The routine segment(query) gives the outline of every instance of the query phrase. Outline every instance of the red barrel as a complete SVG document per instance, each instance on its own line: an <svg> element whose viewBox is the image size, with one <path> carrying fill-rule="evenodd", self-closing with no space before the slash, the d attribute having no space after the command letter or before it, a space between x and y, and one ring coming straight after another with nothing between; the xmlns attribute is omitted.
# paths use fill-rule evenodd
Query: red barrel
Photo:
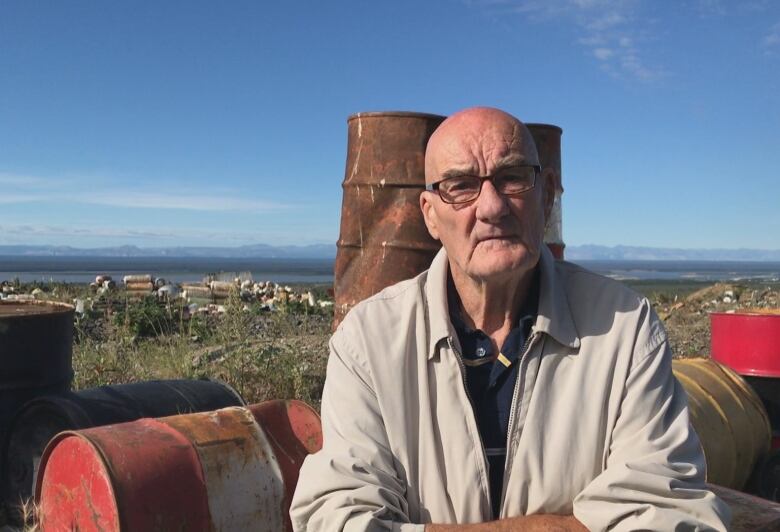
<svg viewBox="0 0 780 532"><path fill-rule="evenodd" d="M0 457L4 473L0 486L7 503L6 513L11 522L18 523L22 513L17 507L32 496L34 476L40 458L47 444L56 434L68 430L75 430L132 421L146 417L161 417L187 413L208 411L231 406L242 406L247 403L232 387L220 382L208 380L165 380L114 385L39 397L28 402L17 411L9 426Z"/></svg>
<svg viewBox="0 0 780 532"><path fill-rule="evenodd" d="M49 445L42 456L35 496L41 510L42 530L121 531L166 531L170 530L211 531L251 530L268 531L292 530L288 515L291 495L304 457L322 446L322 438L319 417L312 408L298 401L272 401L245 408L233 407L206 413L182 415L61 433Z"/></svg>
<svg viewBox="0 0 780 532"><path fill-rule="evenodd" d="M744 375L762 377L780 377L780 309L769 309L760 311L742 311L734 313L711 313L711 357L719 362L728 365L738 373Z"/></svg>

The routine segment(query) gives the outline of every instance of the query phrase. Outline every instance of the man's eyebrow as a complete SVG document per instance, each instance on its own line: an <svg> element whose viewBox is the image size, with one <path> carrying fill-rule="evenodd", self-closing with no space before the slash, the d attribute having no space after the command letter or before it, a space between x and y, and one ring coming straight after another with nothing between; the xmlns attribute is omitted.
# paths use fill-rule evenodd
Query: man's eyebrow
<svg viewBox="0 0 780 532"><path fill-rule="evenodd" d="M441 174L440 179L442 180L457 177L470 177L475 175L474 169L449 169Z"/></svg>
<svg viewBox="0 0 780 532"><path fill-rule="evenodd" d="M509 169L528 164L526 157L521 154L510 154L498 160L496 164L496 168L494 173L496 173ZM457 177L469 177L477 175L477 172L472 168L452 168L442 173L440 177L441 180Z"/></svg>
<svg viewBox="0 0 780 532"><path fill-rule="evenodd" d="M519 166L523 165L528 164L528 160L524 155L515 153L506 156L498 160L496 164L496 169L499 170L506 168Z"/></svg>

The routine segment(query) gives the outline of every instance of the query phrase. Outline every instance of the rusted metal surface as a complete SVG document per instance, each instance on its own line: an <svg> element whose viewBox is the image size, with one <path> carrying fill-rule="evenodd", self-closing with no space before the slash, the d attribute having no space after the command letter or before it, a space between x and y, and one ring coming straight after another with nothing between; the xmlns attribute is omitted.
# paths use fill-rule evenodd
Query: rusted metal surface
<svg viewBox="0 0 780 532"><path fill-rule="evenodd" d="M280 510L283 516L287 516L298 479L300 469L306 456L320 450L322 446L322 433L319 415L308 405L300 401L273 400L248 407L265 433L272 446L280 468L284 483L284 501ZM285 531L291 531L292 527L289 519L285 518Z"/></svg>
<svg viewBox="0 0 780 532"><path fill-rule="evenodd" d="M752 389L742 378L727 367L709 359L682 359L673 361L673 373L687 392L692 424L700 438L707 464L707 481L740 490L745 486L755 467L769 451L771 439L771 428L763 404Z"/></svg>
<svg viewBox="0 0 780 532"><path fill-rule="evenodd" d="M166 530L219 531L251 530L274 532L291 529L288 515L291 495L304 457L322 446L319 417L310 407L297 401L275 401L246 408L233 407L210 412L141 420L91 429L61 433L44 450L36 487L36 499L42 508L42 530L126 530L161 531Z"/></svg>
<svg viewBox="0 0 780 532"><path fill-rule="evenodd" d="M552 170L555 183L555 197L551 214L547 222L544 240L556 258L562 259L565 246L562 233L562 206L561 199L563 191L562 180L561 143L562 129L556 125L533 123L525 124L531 133L537 148L540 166L544 169Z"/></svg>
<svg viewBox="0 0 780 532"><path fill-rule="evenodd" d="M67 530L96 531L150 531L189 530L199 532L212 531L204 479L196 450L187 438L166 424L149 418L135 422L59 434L47 447L41 461L39 477L36 486L36 500L40 506L42 530L56 532Z"/></svg>
<svg viewBox="0 0 780 532"><path fill-rule="evenodd" d="M282 530L285 521L279 509L283 506L284 489L282 475L272 446L248 409L242 408L229 408L208 413L166 418L161 420L189 438L198 454L208 494L208 503L213 528L220 531L243 530L258 530L277 531Z"/></svg>
<svg viewBox="0 0 780 532"><path fill-rule="evenodd" d="M708 484L708 488L715 493L728 504L732 511L732 522L729 531L734 532L775 532L780 531L780 504L775 503L718 485Z"/></svg>
<svg viewBox="0 0 780 532"><path fill-rule="evenodd" d="M334 330L351 307L360 301L399 281L412 277L426 270L441 244L429 236L419 208L419 195L424 182L424 153L428 138L443 120L443 116L417 113L387 112L383 113L359 113L348 118L348 147L341 220L341 228L334 274L335 294ZM556 182L556 195L552 213L544 239L557 258L563 258L563 244L561 222L561 127L544 124L527 124L537 146L542 167L552 169Z"/></svg>
<svg viewBox="0 0 780 532"><path fill-rule="evenodd" d="M711 329L711 357L730 367L740 374L761 377L780 377L780 310L774 310L759 312L710 313Z"/></svg>
<svg viewBox="0 0 780 532"><path fill-rule="evenodd" d="M132 421L145 417L157 417L211 410L224 407L244 405L246 403L233 388L221 382L208 380L167 380L105 386L73 392L68 392L40 397L26 403L15 415L9 426L8 437L2 453L5 474L2 480L2 492L9 503L9 518L17 523L21 518L11 502L29 499L32 495L34 471L47 443L59 432Z"/></svg>
<svg viewBox="0 0 780 532"><path fill-rule="evenodd" d="M352 306L395 282L412 277L427 268L441 245L428 234L419 206L419 195L424 185L424 152L429 137L443 120L443 116L418 113L397 112L359 113L348 118L348 149L343 192L340 236L334 274L335 284L335 306L334 329Z"/></svg>

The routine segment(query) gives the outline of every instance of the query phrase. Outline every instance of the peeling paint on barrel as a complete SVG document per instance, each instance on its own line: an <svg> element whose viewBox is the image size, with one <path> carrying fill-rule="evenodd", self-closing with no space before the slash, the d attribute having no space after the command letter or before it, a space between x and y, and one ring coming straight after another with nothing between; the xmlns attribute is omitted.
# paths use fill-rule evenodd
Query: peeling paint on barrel
<svg viewBox="0 0 780 532"><path fill-rule="evenodd" d="M234 407L211 412L150 419L59 434L44 451L35 496L42 509L41 523L43 531L78 530L211 531L255 530L273 532L291 529L288 513L291 495L297 481L297 474L305 456L321 448L322 438L319 417L313 409L298 401L273 401L248 408Z"/></svg>
<svg viewBox="0 0 780 532"><path fill-rule="evenodd" d="M299 470L306 456L321 450L323 440L320 419L315 410L305 403L294 400L273 400L248 407L267 436L278 462L284 481L284 499L281 510L285 514L289 512L293 494L298 481ZM291 524L287 521L285 530L292 532Z"/></svg>
<svg viewBox="0 0 780 532"><path fill-rule="evenodd" d="M335 303L334 329L352 306L391 284L412 277L427 268L441 245L427 233L419 207L419 195L424 187L424 151L429 137L445 117L438 115L404 112L380 112L351 115L348 120L348 149L345 175L340 234L334 275Z"/></svg>
<svg viewBox="0 0 780 532"><path fill-rule="evenodd" d="M177 416L161 420L188 438L198 454L208 493L208 504L213 526L215 530L254 530L260 522L269 530L281 530L283 526L283 517L278 509L282 506L284 486L280 468L271 445L249 410L244 408L230 408L194 416Z"/></svg>
<svg viewBox="0 0 780 532"><path fill-rule="evenodd" d="M424 167L425 148L430 135L446 117L421 113L386 112L382 113L359 113L348 118L348 148L338 249L334 274L335 299L334 330L353 305L395 283L412 277L427 269L441 244L428 234L419 206L419 195L425 184ZM555 182L555 195L552 212L546 228L545 241L556 258L563 258L561 195L563 191L561 176L561 127L547 124L527 124L537 146L540 164ZM361 190L368 189L369 195Z"/></svg>
<svg viewBox="0 0 780 532"><path fill-rule="evenodd" d="M183 436L163 423L152 419L144 419L135 422L61 433L49 444L42 457L35 497L41 507L41 525L43 531L56 531L73 529L110 531L129 530L163 531L181 529L204 532L210 530L208 508L198 457L189 441Z"/></svg>

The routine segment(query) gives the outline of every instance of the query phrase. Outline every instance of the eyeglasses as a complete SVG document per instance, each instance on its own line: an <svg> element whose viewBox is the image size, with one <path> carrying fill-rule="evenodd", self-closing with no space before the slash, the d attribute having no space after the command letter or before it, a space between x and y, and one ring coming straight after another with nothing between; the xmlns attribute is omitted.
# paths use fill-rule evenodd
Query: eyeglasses
<svg viewBox="0 0 780 532"><path fill-rule="evenodd" d="M520 165L504 171L498 175L484 177L472 176L456 176L444 179L434 183L426 184L425 191L437 191L442 200L446 203L451 204L467 203L476 200L479 196L484 182L489 179L497 191L504 196L514 196L522 194L535 187L536 177L541 171L540 165Z"/></svg>

